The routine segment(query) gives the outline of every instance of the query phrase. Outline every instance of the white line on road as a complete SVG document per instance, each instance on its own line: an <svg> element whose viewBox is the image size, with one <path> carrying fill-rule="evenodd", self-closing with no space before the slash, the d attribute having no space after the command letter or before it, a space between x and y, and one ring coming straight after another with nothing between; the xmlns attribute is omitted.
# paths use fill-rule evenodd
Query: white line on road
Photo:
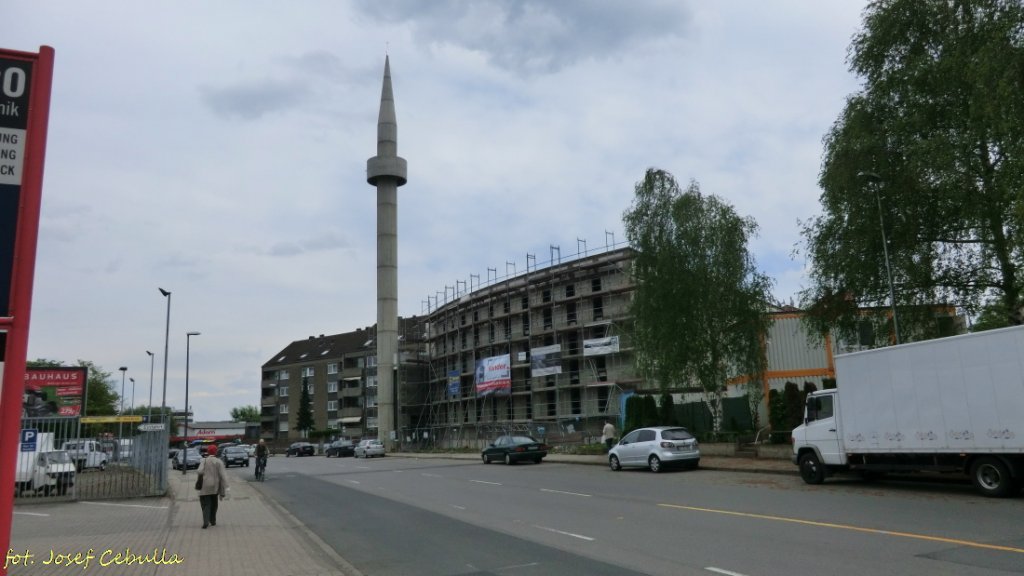
<svg viewBox="0 0 1024 576"><path fill-rule="evenodd" d="M455 505L450 505L454 508L460 510L466 510L466 508L465 506Z"/></svg>
<svg viewBox="0 0 1024 576"><path fill-rule="evenodd" d="M740 573L722 569L714 567L706 567L705 569L709 571L714 572L728 576L746 576Z"/></svg>
<svg viewBox="0 0 1024 576"><path fill-rule="evenodd" d="M360 484L360 482L356 480L351 480L351 479L347 481L353 484Z"/></svg>
<svg viewBox="0 0 1024 576"><path fill-rule="evenodd" d="M155 506L143 505L125 504L105 502L100 502L82 501L81 504L85 504L103 506L108 506L131 507L137 508L158 509L167 509L167 506Z"/></svg>
<svg viewBox="0 0 1024 576"><path fill-rule="evenodd" d="M590 494L579 493L542 488L540 491L545 492L561 494L578 496L587 497L591 497Z"/></svg>
<svg viewBox="0 0 1024 576"><path fill-rule="evenodd" d="M502 485L502 484L498 482L494 482L478 480L470 480L470 482L485 484L494 485L498 485L498 486Z"/></svg>
<svg viewBox="0 0 1024 576"><path fill-rule="evenodd" d="M22 512L18 512L16 511L12 514L17 515L24 515L42 517L48 517L51 515L42 513Z"/></svg>
<svg viewBox="0 0 1024 576"><path fill-rule="evenodd" d="M421 473L421 475L425 477L439 478L443 477L441 475L428 473Z"/></svg>
<svg viewBox="0 0 1024 576"><path fill-rule="evenodd" d="M548 531L568 536L588 541L594 541L595 538L590 537L572 533L548 527L538 525L534 525L535 528L537 528Z"/></svg>

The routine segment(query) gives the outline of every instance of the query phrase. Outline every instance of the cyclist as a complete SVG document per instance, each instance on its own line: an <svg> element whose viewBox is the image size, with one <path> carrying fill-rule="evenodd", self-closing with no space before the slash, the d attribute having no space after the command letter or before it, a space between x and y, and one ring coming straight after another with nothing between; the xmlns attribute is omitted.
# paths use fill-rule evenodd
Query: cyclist
<svg viewBox="0 0 1024 576"><path fill-rule="evenodd" d="M256 463L255 470L256 480L262 480L264 476L269 450L265 443L264 439L260 439L255 451Z"/></svg>

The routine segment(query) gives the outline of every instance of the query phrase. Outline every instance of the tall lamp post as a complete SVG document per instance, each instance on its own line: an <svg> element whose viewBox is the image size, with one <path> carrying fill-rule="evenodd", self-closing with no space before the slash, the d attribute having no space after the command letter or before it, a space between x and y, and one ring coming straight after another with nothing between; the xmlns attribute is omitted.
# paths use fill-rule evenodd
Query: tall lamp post
<svg viewBox="0 0 1024 576"><path fill-rule="evenodd" d="M163 375L163 387L161 409L161 419L166 418L166 402L167 380L168 361L169 339L169 326L171 303L171 292L158 287L160 292L167 300L167 306L165 330L165 349ZM172 426L172 421L167 424Z"/></svg>
<svg viewBox="0 0 1024 576"><path fill-rule="evenodd" d="M901 343L897 311L894 292L894 286L888 251L888 244L886 234L881 200L878 188L884 180L876 173L863 171L858 173L858 176L864 178L870 183L875 196L878 210L883 246L883 251L889 290L890 302L893 319L893 326L895 341L897 345Z"/></svg>
<svg viewBox="0 0 1024 576"><path fill-rule="evenodd" d="M155 355L153 352L146 350L147 355L151 358L151 369L149 389L148 414L148 420L151 420L152 416L152 395L153 379L154 369Z"/></svg>
<svg viewBox="0 0 1024 576"><path fill-rule="evenodd" d="M187 346L186 347L186 370L185 393L185 422L184 427L185 435L185 459L186 465L182 465L182 473L185 474L187 470L188 431L189 421L189 374L190 352L190 337L200 335L200 332L187 332L186 337Z"/></svg>
<svg viewBox="0 0 1024 576"><path fill-rule="evenodd" d="M123 366L118 369L122 372L122 382L120 398L120 402L119 417L125 415L123 414L124 402L124 398L125 376L127 367ZM118 424L119 432L118 437L120 438L122 435L122 427L123 423L119 419Z"/></svg>
<svg viewBox="0 0 1024 576"><path fill-rule="evenodd" d="M131 413L134 415L134 407L135 385L135 380L133 377L129 377L129 381L131 382L132 386L131 406L130 409Z"/></svg>

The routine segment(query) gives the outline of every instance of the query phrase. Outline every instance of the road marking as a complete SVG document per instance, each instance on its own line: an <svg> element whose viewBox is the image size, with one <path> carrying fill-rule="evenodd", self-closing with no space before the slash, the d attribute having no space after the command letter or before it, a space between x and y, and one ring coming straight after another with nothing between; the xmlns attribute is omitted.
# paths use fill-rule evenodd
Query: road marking
<svg viewBox="0 0 1024 576"><path fill-rule="evenodd" d="M360 484L360 482L356 480L352 480L350 479L347 481L353 484Z"/></svg>
<svg viewBox="0 0 1024 576"><path fill-rule="evenodd" d="M740 573L722 569L714 567L706 567L705 569L709 571L714 572L728 576L746 576Z"/></svg>
<svg viewBox="0 0 1024 576"><path fill-rule="evenodd" d="M138 508L157 509L167 509L167 506L153 506L145 505L123 504L117 503L103 502L81 501L80 504L85 504L101 506L107 506L130 507Z"/></svg>
<svg viewBox="0 0 1024 576"><path fill-rule="evenodd" d="M588 541L594 541L595 538L590 537L568 532L548 527L537 525L532 525L536 528L572 537Z"/></svg>
<svg viewBox="0 0 1024 576"><path fill-rule="evenodd" d="M485 484L492 485L498 485L498 486L502 485L502 484L498 482L494 482L478 480L470 480L470 482Z"/></svg>
<svg viewBox="0 0 1024 576"><path fill-rule="evenodd" d="M465 506L455 505L450 505L454 508L460 510L466 510L466 508Z"/></svg>
<svg viewBox="0 0 1024 576"><path fill-rule="evenodd" d="M421 475L425 477L439 478L443 477L441 475L428 473L421 473Z"/></svg>
<svg viewBox="0 0 1024 576"><path fill-rule="evenodd" d="M586 497L591 497L590 494L579 493L564 491L548 489L541 488L540 491L544 492L560 494L579 496Z"/></svg>
<svg viewBox="0 0 1024 576"><path fill-rule="evenodd" d="M48 517L51 515L42 513L22 512L18 512L16 511L12 514L17 515L24 515L42 517Z"/></svg>
<svg viewBox="0 0 1024 576"><path fill-rule="evenodd" d="M785 517L703 508L669 504L658 504L663 507L705 512L785 522L821 527L831 528L914 539L950 544L974 548L1003 551L1024 554L1024 548L996 545L958 539L935 536L862 527L850 525L822 522Z"/></svg>

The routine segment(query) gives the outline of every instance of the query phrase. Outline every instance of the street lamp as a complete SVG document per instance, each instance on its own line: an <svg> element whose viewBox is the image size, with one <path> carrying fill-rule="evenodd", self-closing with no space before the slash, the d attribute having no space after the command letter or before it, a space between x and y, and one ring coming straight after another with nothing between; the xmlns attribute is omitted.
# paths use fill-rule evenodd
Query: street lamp
<svg viewBox="0 0 1024 576"><path fill-rule="evenodd" d="M863 171L856 174L860 177L864 178L869 182L873 184L871 187L875 195L878 209L881 233L883 242L883 252L889 289L890 301L893 319L893 327L896 345L900 344L900 335L894 291L894 287L888 252L887 242L881 201L878 188L884 181L877 173Z"/></svg>
<svg viewBox="0 0 1024 576"><path fill-rule="evenodd" d="M124 398L125 376L127 367L123 366L118 369L122 372L122 382L120 398L120 402L119 417L123 416ZM119 426L119 432L118 437L120 438L122 435L122 423L120 418L118 422Z"/></svg>
<svg viewBox="0 0 1024 576"><path fill-rule="evenodd" d="M165 330L165 352L164 359L163 382L163 388L161 408L161 418L166 418L166 401L167 381L168 359L169 333L169 326L171 303L171 292L158 287L161 294L167 298L167 308Z"/></svg>
<svg viewBox="0 0 1024 576"><path fill-rule="evenodd" d="M151 369L149 389L148 416L148 420L151 420L152 416L152 395L153 379L155 356L153 352L147 350L146 353L151 359Z"/></svg>
<svg viewBox="0 0 1024 576"><path fill-rule="evenodd" d="M129 380L132 384L132 393L131 406L130 410L133 415L134 415L134 406L135 384L135 380L133 377L129 377Z"/></svg>
<svg viewBox="0 0 1024 576"><path fill-rule="evenodd" d="M188 431L189 421L189 373L190 351L190 337L200 335L200 332L187 332L186 363L185 399L185 422L184 426L185 448L185 459L186 465L182 465L182 473L185 474L187 470Z"/></svg>

